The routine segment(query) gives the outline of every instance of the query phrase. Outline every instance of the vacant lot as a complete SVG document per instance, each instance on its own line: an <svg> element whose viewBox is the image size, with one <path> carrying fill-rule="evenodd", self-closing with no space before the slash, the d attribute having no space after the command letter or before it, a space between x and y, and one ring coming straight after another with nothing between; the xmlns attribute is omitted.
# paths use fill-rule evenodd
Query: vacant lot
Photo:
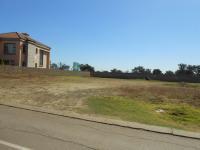
<svg viewBox="0 0 200 150"><path fill-rule="evenodd" d="M115 118L125 120L157 125L167 126L195 131L200 131L200 84L177 83L137 80L129 80L107 79L83 77L51 76L36 76L24 74L0 74L0 103L6 103L32 105L34 106L65 111L75 111L79 113L85 113L89 114Z"/></svg>

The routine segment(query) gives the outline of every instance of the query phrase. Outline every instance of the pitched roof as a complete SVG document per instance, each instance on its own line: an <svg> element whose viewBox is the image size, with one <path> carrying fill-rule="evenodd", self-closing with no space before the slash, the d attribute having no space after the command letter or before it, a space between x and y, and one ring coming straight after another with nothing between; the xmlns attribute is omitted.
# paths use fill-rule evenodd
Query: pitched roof
<svg viewBox="0 0 200 150"><path fill-rule="evenodd" d="M0 34L0 38L19 38L19 35L18 37L17 32L12 32L8 33L2 33Z"/></svg>
<svg viewBox="0 0 200 150"><path fill-rule="evenodd" d="M13 38L22 39L23 40L32 42L32 43L40 46L43 47L50 49L50 47L36 40L31 37L30 36L30 35L26 33L15 32L11 32L9 33L4 33L0 34L0 38Z"/></svg>

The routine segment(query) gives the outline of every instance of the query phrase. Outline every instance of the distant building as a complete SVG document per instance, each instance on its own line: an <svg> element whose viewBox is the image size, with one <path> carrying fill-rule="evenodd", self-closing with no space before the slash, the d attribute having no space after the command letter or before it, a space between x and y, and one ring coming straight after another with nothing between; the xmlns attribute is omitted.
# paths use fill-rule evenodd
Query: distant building
<svg viewBox="0 0 200 150"><path fill-rule="evenodd" d="M78 62L74 62L73 65L73 71L80 71L80 64Z"/></svg>
<svg viewBox="0 0 200 150"><path fill-rule="evenodd" d="M50 47L45 45L40 42L37 41L32 38L26 33L10 32L11 33L6 33L0 34L0 63L2 63L6 65L12 65L21 67L21 66L25 67L36 68L50 68Z"/></svg>

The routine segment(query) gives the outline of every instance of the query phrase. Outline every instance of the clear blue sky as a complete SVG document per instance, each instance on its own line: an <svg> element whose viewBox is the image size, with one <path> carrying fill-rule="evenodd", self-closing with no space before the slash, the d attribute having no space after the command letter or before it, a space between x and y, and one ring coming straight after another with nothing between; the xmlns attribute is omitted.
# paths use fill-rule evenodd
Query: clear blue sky
<svg viewBox="0 0 200 150"><path fill-rule="evenodd" d="M159 68L164 71L170 69L175 71L178 63L200 64L200 0L1 0L0 11L0 32L8 32L15 31L28 33L33 37L52 47L52 53L51 58L52 62L63 62L72 66L73 61L77 61L81 63L87 63L92 65L98 70L109 70L113 68L118 68L125 71L139 65L142 65L148 68Z"/></svg>

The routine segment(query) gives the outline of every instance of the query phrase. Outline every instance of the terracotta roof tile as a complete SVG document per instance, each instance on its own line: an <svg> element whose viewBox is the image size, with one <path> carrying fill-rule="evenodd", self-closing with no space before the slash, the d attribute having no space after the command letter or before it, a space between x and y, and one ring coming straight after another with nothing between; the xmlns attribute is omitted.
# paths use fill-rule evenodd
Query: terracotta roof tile
<svg viewBox="0 0 200 150"><path fill-rule="evenodd" d="M29 34L25 33L13 32L9 32L11 33L4 33L0 34L0 38L12 38L23 39L23 40L32 42L37 45L50 49L50 47L36 40L29 36Z"/></svg>
<svg viewBox="0 0 200 150"><path fill-rule="evenodd" d="M17 32L12 32L8 33L4 33L0 34L0 38L19 38L17 34L15 33Z"/></svg>

